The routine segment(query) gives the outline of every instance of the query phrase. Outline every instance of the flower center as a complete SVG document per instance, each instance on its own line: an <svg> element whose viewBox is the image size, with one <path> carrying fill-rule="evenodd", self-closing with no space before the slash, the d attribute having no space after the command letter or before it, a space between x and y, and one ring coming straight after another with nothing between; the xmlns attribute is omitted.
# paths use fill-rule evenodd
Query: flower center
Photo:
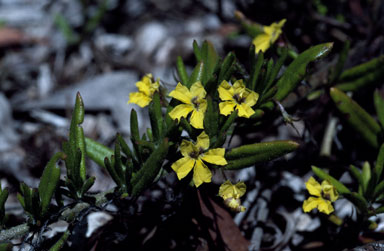
<svg viewBox="0 0 384 251"><path fill-rule="evenodd" d="M245 100L245 98L241 96L240 97L240 93L239 95L238 93L234 95L233 98L238 104L240 104L244 102Z"/></svg>
<svg viewBox="0 0 384 251"><path fill-rule="evenodd" d="M200 103L197 96L195 97L193 97L191 101L192 105L193 104L195 109L198 110L199 109L199 105Z"/></svg>
<svg viewBox="0 0 384 251"><path fill-rule="evenodd" d="M204 151L204 149L200 147L199 149L195 149L195 150L189 153L189 156L194 159L197 159Z"/></svg>
<svg viewBox="0 0 384 251"><path fill-rule="evenodd" d="M331 200L330 195L329 193L325 193L324 191L321 192L321 196L323 199L330 200Z"/></svg>

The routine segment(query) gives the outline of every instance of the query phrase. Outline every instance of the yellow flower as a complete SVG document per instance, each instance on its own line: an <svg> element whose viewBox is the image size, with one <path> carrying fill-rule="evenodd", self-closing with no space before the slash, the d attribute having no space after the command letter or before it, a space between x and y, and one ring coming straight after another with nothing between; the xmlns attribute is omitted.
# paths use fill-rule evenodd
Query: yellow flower
<svg viewBox="0 0 384 251"><path fill-rule="evenodd" d="M190 124L195 128L199 129L203 129L204 114L207 108L207 101L205 100L206 92L204 88L200 82L196 82L191 86L190 90L185 86L180 83L178 83L175 89L168 95L184 103L177 106L168 114L174 120L180 120L182 117L187 118L188 114L192 112L190 119Z"/></svg>
<svg viewBox="0 0 384 251"><path fill-rule="evenodd" d="M284 24L286 21L286 19L282 19L279 23L273 23L269 26L264 26L263 31L265 32L258 35L254 38L252 43L254 44L255 48L255 52L257 53L260 51L265 52L278 38L282 32L282 28Z"/></svg>
<svg viewBox="0 0 384 251"><path fill-rule="evenodd" d="M224 202L232 211L241 212L245 211L246 209L245 207L241 205L240 198L240 197L244 195L246 190L246 185L242 182L238 182L238 183L234 185L228 180L222 184L219 189L219 196L221 196L224 200Z"/></svg>
<svg viewBox="0 0 384 251"><path fill-rule="evenodd" d="M152 100L153 96L154 93L159 90L159 80L155 81L157 82L152 82L152 74L146 74L141 80L136 83L137 88L139 89L139 92L130 93L128 103L134 103L140 106L140 107L144 107L148 105Z"/></svg>
<svg viewBox="0 0 384 251"><path fill-rule="evenodd" d="M226 165L227 162L224 157L225 149L223 148L210 149L209 151L205 152L209 147L209 138L207 134L203 131L197 138L196 144L185 140L182 141L180 148L181 153L184 157L173 163L171 167L176 173L179 180L187 176L189 172L193 169L193 180L196 187L200 186L204 182L208 183L211 182L212 173L203 161L214 164L219 165Z"/></svg>
<svg viewBox="0 0 384 251"><path fill-rule="evenodd" d="M220 85L218 89L220 99L224 101L219 104L220 113L226 116L232 113L234 109L238 110L238 116L248 118L255 113L251 107L256 104L257 100L258 100L259 94L246 88L242 80L236 81L233 86L229 85L227 81L224 80Z"/></svg>
<svg viewBox="0 0 384 251"><path fill-rule="evenodd" d="M310 197L304 201L303 206L303 212L309 212L317 207L319 211L323 213L328 214L333 213L334 209L331 203L332 202L336 201L338 197L338 193L335 187L327 181L325 179L320 185L312 176L306 183L306 187L310 194L317 197Z"/></svg>

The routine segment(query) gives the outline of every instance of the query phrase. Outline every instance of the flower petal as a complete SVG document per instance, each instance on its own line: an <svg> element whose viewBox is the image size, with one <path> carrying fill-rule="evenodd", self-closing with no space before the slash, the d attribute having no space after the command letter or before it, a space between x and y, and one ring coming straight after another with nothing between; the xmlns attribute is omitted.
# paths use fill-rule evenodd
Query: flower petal
<svg viewBox="0 0 384 251"><path fill-rule="evenodd" d="M233 86L234 92L236 94L241 94L246 88L244 84L242 79L240 79L236 81Z"/></svg>
<svg viewBox="0 0 384 251"><path fill-rule="evenodd" d="M309 212L314 209L318 207L320 201L318 200L322 200L320 198L310 197L308 199L303 202L303 206L302 207L304 212Z"/></svg>
<svg viewBox="0 0 384 251"><path fill-rule="evenodd" d="M200 160L196 160L195 167L194 166L193 180L196 187L199 187L203 182L207 183L211 182L212 174L208 167Z"/></svg>
<svg viewBox="0 0 384 251"><path fill-rule="evenodd" d="M234 93L233 89L229 84L228 82L224 80L220 85L218 88L219 95L221 100L226 101L233 100Z"/></svg>
<svg viewBox="0 0 384 251"><path fill-rule="evenodd" d="M196 111L198 110L193 110L192 114L190 118L190 123L194 128L199 129L204 129L204 125L203 124L205 111L203 112L202 110Z"/></svg>
<svg viewBox="0 0 384 251"><path fill-rule="evenodd" d="M310 194L316 196L321 197L321 185L312 177L310 177L308 181L305 184L307 189Z"/></svg>
<svg viewBox="0 0 384 251"><path fill-rule="evenodd" d="M236 103L233 101L224 101L226 102L222 102L219 104L220 114L227 116L232 113L232 110L233 112L235 105L236 107Z"/></svg>
<svg viewBox="0 0 384 251"><path fill-rule="evenodd" d="M233 184L228 180L227 180L220 186L219 191L219 196L223 198L225 200L229 198L233 197Z"/></svg>
<svg viewBox="0 0 384 251"><path fill-rule="evenodd" d="M195 153L193 152L198 151L192 142L184 140L183 140L180 146L180 151L184 157L189 157L191 153Z"/></svg>
<svg viewBox="0 0 384 251"><path fill-rule="evenodd" d="M148 96L150 96L150 87L152 82L151 81L151 77L147 76L143 76L143 77L140 82L139 80L136 84L136 86L139 90L139 92L141 92Z"/></svg>
<svg viewBox="0 0 384 251"><path fill-rule="evenodd" d="M333 202L337 200L338 198L338 193L336 189L331 183L326 180L324 180L321 185L321 188L323 192L323 198L328 199Z"/></svg>
<svg viewBox="0 0 384 251"><path fill-rule="evenodd" d="M259 94L253 91L247 89L249 92L249 94L247 95L245 100L244 103L251 107L255 105L256 104L259 97Z"/></svg>
<svg viewBox="0 0 384 251"><path fill-rule="evenodd" d="M241 103L243 104L238 104L237 103L236 108L238 110L238 114L241 118L242 117L248 118L254 114L255 112L250 106L245 103Z"/></svg>
<svg viewBox="0 0 384 251"><path fill-rule="evenodd" d="M238 182L235 186L235 193L234 191L235 196L233 197L239 196L237 197L241 197L245 194L246 190L246 186L244 182Z"/></svg>
<svg viewBox="0 0 384 251"><path fill-rule="evenodd" d="M208 149L209 147L210 142L209 137L205 132L204 130L197 138L196 146L198 149L201 148L204 150Z"/></svg>
<svg viewBox="0 0 384 251"><path fill-rule="evenodd" d="M140 92L136 92L134 93L130 93L129 98L128 104L129 103L134 103L140 106L140 107L144 107L148 105L152 100L150 97L145 95L144 93Z"/></svg>
<svg viewBox="0 0 384 251"><path fill-rule="evenodd" d="M225 149L223 148L215 148L217 149L212 149L205 153L201 155L201 159L209 163L219 165L224 165L228 164L224 157L225 151Z"/></svg>
<svg viewBox="0 0 384 251"><path fill-rule="evenodd" d="M169 111L169 116L174 120L180 120L182 116L183 117L186 118L191 111L193 110L193 106L188 104L181 104L177 106L170 112Z"/></svg>
<svg viewBox="0 0 384 251"><path fill-rule="evenodd" d="M188 157L184 157L173 163L171 167L176 173L179 180L180 180L186 176L187 176L190 171L191 171L195 164L196 160Z"/></svg>
<svg viewBox="0 0 384 251"><path fill-rule="evenodd" d="M270 44L271 36L265 33L258 35L253 39L252 43L253 43L255 47L255 51L257 54L260 50L261 51L264 53L270 46Z"/></svg>
<svg viewBox="0 0 384 251"><path fill-rule="evenodd" d="M199 81L197 82L196 82L191 86L190 91L192 97L197 97L199 99L204 99L206 95L206 92L200 81Z"/></svg>
<svg viewBox="0 0 384 251"><path fill-rule="evenodd" d="M169 93L169 96L174 98L186 104L192 104L191 101L193 97L187 87L182 85L181 83L178 83L176 87L173 91Z"/></svg>
<svg viewBox="0 0 384 251"><path fill-rule="evenodd" d="M318 206L318 210L322 213L329 214L333 212L334 210L334 209L330 201L328 200L326 200L319 198Z"/></svg>

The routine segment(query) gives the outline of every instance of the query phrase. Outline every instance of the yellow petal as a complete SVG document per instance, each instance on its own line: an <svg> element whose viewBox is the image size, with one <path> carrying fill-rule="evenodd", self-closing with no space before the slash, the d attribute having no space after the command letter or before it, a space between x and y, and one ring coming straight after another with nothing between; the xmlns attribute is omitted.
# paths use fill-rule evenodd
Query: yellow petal
<svg viewBox="0 0 384 251"><path fill-rule="evenodd" d="M317 208L320 199L318 198L313 197L309 197L308 199L303 202L303 206L302 207L304 212L309 212L314 209Z"/></svg>
<svg viewBox="0 0 384 251"><path fill-rule="evenodd" d="M234 194L235 196L233 197L241 197L245 194L246 190L246 186L244 182L238 182L235 186L235 190Z"/></svg>
<svg viewBox="0 0 384 251"><path fill-rule="evenodd" d="M219 196L223 198L225 200L233 197L233 184L228 180L227 180L220 186L219 191Z"/></svg>
<svg viewBox="0 0 384 251"><path fill-rule="evenodd" d="M246 88L244 84L242 79L239 79L241 80L237 80L234 84L233 86L234 92L235 94L239 94L245 90Z"/></svg>
<svg viewBox="0 0 384 251"><path fill-rule="evenodd" d="M241 204L240 199L228 198L230 199L225 200L225 203L232 211L237 212L244 212L246 210L244 206L241 206Z"/></svg>
<svg viewBox="0 0 384 251"><path fill-rule="evenodd" d="M235 105L236 107L236 103L233 101L224 101L226 102L222 102L219 104L220 114L227 116L232 113L232 110L233 112Z"/></svg>
<svg viewBox="0 0 384 251"><path fill-rule="evenodd" d="M336 189L331 183L326 180L324 180L321 185L322 190L323 192L322 197L323 195L323 198L327 199L333 202L337 200L338 198L338 193Z"/></svg>
<svg viewBox="0 0 384 251"><path fill-rule="evenodd" d="M196 160L195 167L194 166L193 180L196 187L199 187L203 182L207 183L211 182L212 173L211 172L207 166L201 161L200 160Z"/></svg>
<svg viewBox="0 0 384 251"><path fill-rule="evenodd" d="M225 149L223 148L215 148L217 149L212 149L205 153L201 155L201 159L209 163L219 165L224 165L228 164L224 157L225 151Z"/></svg>
<svg viewBox="0 0 384 251"><path fill-rule="evenodd" d="M190 171L191 171L195 164L196 160L193 159L188 157L184 157L173 163L171 167L176 173L179 180L180 180L186 176L187 176Z"/></svg>
<svg viewBox="0 0 384 251"><path fill-rule="evenodd" d="M193 97L197 97L199 99L204 99L206 95L206 92L200 81L198 81L192 85L190 89L191 95Z"/></svg>
<svg viewBox="0 0 384 251"><path fill-rule="evenodd" d="M259 97L259 94L253 91L249 90L248 89L249 93L246 98L244 102L246 104L251 107L255 105L256 104Z"/></svg>
<svg viewBox="0 0 384 251"><path fill-rule="evenodd" d="M193 97L187 87L182 85L181 83L178 83L175 89L170 94L169 92L169 96L174 98L186 104L192 104L191 101Z"/></svg>
<svg viewBox="0 0 384 251"><path fill-rule="evenodd" d="M130 93L129 98L128 104L129 103L134 103L140 106L140 107L144 107L148 105L152 100L153 99L147 96L143 93L139 92L134 92L136 93Z"/></svg>
<svg viewBox="0 0 384 251"><path fill-rule="evenodd" d="M241 118L242 117L248 118L254 114L255 112L250 106L245 103L241 103L243 104L238 104L237 103L236 108L238 110L238 114Z"/></svg>
<svg viewBox="0 0 384 251"><path fill-rule="evenodd" d="M270 42L271 36L267 34L263 33L264 34L260 34L255 37L252 42L255 47L255 51L257 54L260 50L261 51L264 53L270 46Z"/></svg>
<svg viewBox="0 0 384 251"><path fill-rule="evenodd" d="M169 116L174 120L176 120L177 118L178 122L181 118L182 117L186 118L191 111L193 110L193 106L188 104L181 104L177 106L170 112L169 111Z"/></svg>
<svg viewBox="0 0 384 251"><path fill-rule="evenodd" d="M141 92L148 96L150 96L150 92L151 80L148 76L144 76L140 82L139 80L136 84L136 85L139 90L139 92Z"/></svg>
<svg viewBox="0 0 384 251"><path fill-rule="evenodd" d="M198 149L202 148L204 150L208 149L209 147L210 142L209 137L205 132L204 130L197 138L196 146Z"/></svg>
<svg viewBox="0 0 384 251"><path fill-rule="evenodd" d="M204 122L204 115L205 111L203 112L202 110L196 111L198 110L193 110L192 114L190 118L190 123L194 128L199 129L204 129L203 120Z"/></svg>
<svg viewBox="0 0 384 251"><path fill-rule="evenodd" d="M321 186L313 177L309 177L311 178L305 183L307 189L310 194L316 196L320 197L321 195Z"/></svg>
<svg viewBox="0 0 384 251"><path fill-rule="evenodd" d="M334 210L333 206L332 206L330 201L328 200L326 200L319 198L318 209L321 213L329 214L333 212Z"/></svg>
<svg viewBox="0 0 384 251"><path fill-rule="evenodd" d="M180 150L183 156L185 157L189 157L191 153L193 153L199 150L192 144L194 143L184 140L183 140L180 146Z"/></svg>
<svg viewBox="0 0 384 251"><path fill-rule="evenodd" d="M227 81L224 80L220 85L218 88L219 95L221 100L226 101L233 100L234 92L233 93L233 88L229 85Z"/></svg>

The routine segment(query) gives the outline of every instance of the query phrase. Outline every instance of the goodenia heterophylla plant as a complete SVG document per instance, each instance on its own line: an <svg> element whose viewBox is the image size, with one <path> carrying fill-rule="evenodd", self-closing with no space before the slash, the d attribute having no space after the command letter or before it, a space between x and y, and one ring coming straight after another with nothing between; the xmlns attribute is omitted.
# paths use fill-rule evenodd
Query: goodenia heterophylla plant
<svg viewBox="0 0 384 251"><path fill-rule="evenodd" d="M142 132L134 109L131 113L131 148L119 134L116 140L115 149L113 150L84 136L81 126L84 117L84 107L79 94L77 98L71 125L69 141L64 146L64 154L63 158L66 162L67 176L64 181L53 182L57 187L55 194L60 201L58 208L58 213L54 214L53 207L48 207L46 217L52 217L56 219L63 219L71 223L75 218L67 215L74 216L86 207L99 206L108 201L106 194L113 194L113 200L128 196L134 201L141 193L168 171L173 172L171 165L183 157L180 147L183 139L190 142L197 142L198 136L202 134L203 130L194 128L190 123L190 118L182 118L178 124L168 115L174 108L183 103L173 97L168 103L166 93L155 91L147 107L150 117L150 129ZM205 98L207 106L203 119L204 131L209 139L209 146L205 146L206 151L202 151L198 157L204 161L209 157L209 151L217 149L224 149L224 141L234 132L233 128L256 121L263 122L263 114L272 112L268 103L274 98L283 99L306 75L292 74L294 68L304 71L309 63L320 58L328 53L331 48L331 44L318 45L299 55L288 67L278 79L273 79L273 72L279 71L282 64L277 66L272 63L267 63L263 58L250 61L257 62L262 66L258 71L253 63L248 74L244 74L244 69L240 70L234 53L229 53L222 61L210 42L204 42L201 47L194 42L194 51L198 63L190 75L186 72L184 64L180 58L177 63L177 69L180 79L180 83L190 90L194 83L200 82L206 93ZM215 158L219 155L220 163L216 159L206 163L208 169L214 174L216 169L229 170L236 170L274 159L297 149L299 145L292 141L274 141L250 144L230 149L220 150L220 154L214 154ZM225 81L231 85L241 80L250 93L254 92L259 94L256 104L249 104L255 113L247 119L238 119L239 112L234 106L234 111L227 116L220 114L219 103L222 102L218 90L221 83ZM87 192L94 182L94 178L87 178L84 153L102 167L106 169L116 183L116 188L111 191L105 191L96 195L92 195ZM246 188L240 183L233 185L224 182L224 186L232 186L232 193L222 193L224 202L233 210L238 211L244 210L240 203L240 198ZM0 233L0 241L8 240L13 236L26 234L36 222L31 222ZM66 196L74 206L69 207L66 213L61 213L60 208L68 205L64 200L60 200L60 196ZM23 187L23 197L37 197L35 193L27 187ZM285 82L284 88L276 88L280 82L283 78ZM268 77L258 74L262 71L271 72ZM66 233L61 240L68 238L72 233ZM184 129L188 133L182 139L181 134ZM193 180L193 174L183 178ZM237 193L235 187L242 192ZM235 79L235 75L242 78ZM253 80L257 79L255 86Z"/></svg>

